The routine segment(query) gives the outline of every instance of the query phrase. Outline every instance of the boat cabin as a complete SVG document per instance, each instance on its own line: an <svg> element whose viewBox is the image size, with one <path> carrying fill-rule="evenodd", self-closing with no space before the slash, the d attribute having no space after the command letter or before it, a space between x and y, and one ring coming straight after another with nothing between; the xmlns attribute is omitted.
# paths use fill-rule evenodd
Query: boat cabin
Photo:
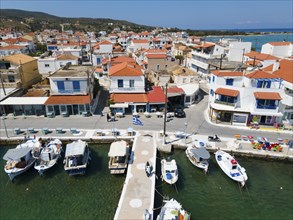
<svg viewBox="0 0 293 220"><path fill-rule="evenodd" d="M109 160L109 169L111 174L121 174L125 173L126 170L128 165L129 157L129 147L126 141L116 141L111 144L109 154L108 152Z"/></svg>
<svg viewBox="0 0 293 220"><path fill-rule="evenodd" d="M231 159L230 162L232 167L230 168L233 169L237 169L237 164L238 164L236 160L235 159Z"/></svg>

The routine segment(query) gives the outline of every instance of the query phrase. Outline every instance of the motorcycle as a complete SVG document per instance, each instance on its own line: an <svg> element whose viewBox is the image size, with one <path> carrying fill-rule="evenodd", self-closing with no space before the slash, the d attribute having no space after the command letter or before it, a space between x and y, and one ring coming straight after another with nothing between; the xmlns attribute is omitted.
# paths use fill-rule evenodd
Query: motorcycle
<svg viewBox="0 0 293 220"><path fill-rule="evenodd" d="M212 136L208 136L208 141L219 142L221 142L220 138L216 135Z"/></svg>

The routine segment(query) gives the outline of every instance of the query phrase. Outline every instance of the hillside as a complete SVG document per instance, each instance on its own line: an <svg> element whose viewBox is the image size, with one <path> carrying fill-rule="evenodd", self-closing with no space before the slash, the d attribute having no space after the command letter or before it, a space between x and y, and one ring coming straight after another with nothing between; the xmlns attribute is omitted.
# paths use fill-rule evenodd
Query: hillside
<svg viewBox="0 0 293 220"><path fill-rule="evenodd" d="M70 18L54 16L46 13L40 12L25 11L21 10L11 9L0 9L0 28L7 28L12 27L16 30L21 31L40 31L48 28L61 30L60 24L65 24L64 26L65 30L84 31L92 31L97 32L103 30L109 32L118 27L122 30L139 32L145 30L149 31L155 28L150 26L142 25L137 24L122 20L117 20L106 18Z"/></svg>

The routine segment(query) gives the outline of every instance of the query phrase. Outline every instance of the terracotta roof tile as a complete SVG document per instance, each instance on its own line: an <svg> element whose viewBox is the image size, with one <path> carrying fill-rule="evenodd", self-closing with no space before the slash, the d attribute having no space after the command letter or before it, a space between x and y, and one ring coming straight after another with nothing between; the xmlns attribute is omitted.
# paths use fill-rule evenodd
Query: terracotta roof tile
<svg viewBox="0 0 293 220"><path fill-rule="evenodd" d="M184 90L181 88L177 87L173 86L175 87L169 87L167 90L168 93L176 93L185 94Z"/></svg>
<svg viewBox="0 0 293 220"><path fill-rule="evenodd" d="M274 100L282 100L282 99L279 93L277 92L254 92L254 95L256 99Z"/></svg>
<svg viewBox="0 0 293 220"><path fill-rule="evenodd" d="M153 103L164 103L165 101L165 97L166 97L162 88L158 86L156 86L152 87L152 91L151 89L147 94L147 96L148 102Z"/></svg>
<svg viewBox="0 0 293 220"><path fill-rule="evenodd" d="M141 43L140 44L144 43L147 44L149 43L148 40L138 39L137 40L133 40L131 41L135 44Z"/></svg>
<svg viewBox="0 0 293 220"><path fill-rule="evenodd" d="M116 103L132 102L139 103L146 103L148 102L147 95L145 94L135 94L125 93L127 94L121 93L122 94L114 93L116 94L111 94L110 99Z"/></svg>
<svg viewBox="0 0 293 220"><path fill-rule="evenodd" d="M8 45L6 46L2 46L1 45L0 50L19 50L23 48L24 48L24 46L12 45Z"/></svg>
<svg viewBox="0 0 293 220"><path fill-rule="evenodd" d="M274 72L273 73L282 79L288 82L293 83L293 60L281 60L279 64L280 64L279 69Z"/></svg>
<svg viewBox="0 0 293 220"><path fill-rule="evenodd" d="M250 78L259 78L266 79L279 78L279 77L273 74L269 73L265 71L259 70L257 70L253 72L245 75L245 77Z"/></svg>
<svg viewBox="0 0 293 220"><path fill-rule="evenodd" d="M110 67L109 74L109 76L140 76L144 74L142 72L141 69L142 68L137 65L137 68L134 68L134 66L129 64L125 62L121 63L114 66Z"/></svg>
<svg viewBox="0 0 293 220"><path fill-rule="evenodd" d="M36 59L30 56L23 54L14 54L16 55L12 55L3 57L4 60L18 65L34 61L36 61Z"/></svg>
<svg viewBox="0 0 293 220"><path fill-rule="evenodd" d="M237 97L239 95L239 91L237 90L228 89L224 88L217 88L215 92L217 94L228 96Z"/></svg>
<svg viewBox="0 0 293 220"><path fill-rule="evenodd" d="M213 73L211 74L215 74L214 75L222 77L223 76L243 76L243 73L241 72L225 71L222 71L216 70L211 72Z"/></svg>
<svg viewBox="0 0 293 220"><path fill-rule="evenodd" d="M79 58L71 54L62 54L58 56L57 59L58 60L75 60Z"/></svg>
<svg viewBox="0 0 293 220"><path fill-rule="evenodd" d="M291 42L269 42L267 43L273 46L287 46L293 43Z"/></svg>
<svg viewBox="0 0 293 220"><path fill-rule="evenodd" d="M86 104L90 103L90 96L88 95L77 95L67 96L57 95L55 96L50 96L45 103L45 105L64 104Z"/></svg>
<svg viewBox="0 0 293 220"><path fill-rule="evenodd" d="M146 54L146 57L149 59L165 59L167 57L166 54Z"/></svg>
<svg viewBox="0 0 293 220"><path fill-rule="evenodd" d="M245 54L245 56L250 57L248 58L254 59L254 56L256 60L264 61L265 60L277 60L280 58L271 55L269 54L260 53L255 51L251 51L251 52Z"/></svg>

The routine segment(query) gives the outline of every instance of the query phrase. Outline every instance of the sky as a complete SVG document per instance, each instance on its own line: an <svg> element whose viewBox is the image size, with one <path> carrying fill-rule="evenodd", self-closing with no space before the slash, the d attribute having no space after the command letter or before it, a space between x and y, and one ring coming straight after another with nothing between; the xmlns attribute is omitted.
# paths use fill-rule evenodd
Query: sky
<svg viewBox="0 0 293 220"><path fill-rule="evenodd" d="M130 21L138 24L162 27L175 27L183 29L251 29L278 28L293 28L293 0L228 0L224 1L220 0L189 0L185 1L173 0L151 0L147 1L135 0L126 1L120 0L114 1L110 0L106 1L98 0L93 0L89 1L85 0L29 0L0 0L0 9L18 9L30 11L38 11L62 17L79 17L102 18L107 18Z"/></svg>

